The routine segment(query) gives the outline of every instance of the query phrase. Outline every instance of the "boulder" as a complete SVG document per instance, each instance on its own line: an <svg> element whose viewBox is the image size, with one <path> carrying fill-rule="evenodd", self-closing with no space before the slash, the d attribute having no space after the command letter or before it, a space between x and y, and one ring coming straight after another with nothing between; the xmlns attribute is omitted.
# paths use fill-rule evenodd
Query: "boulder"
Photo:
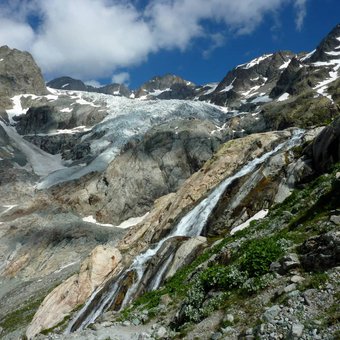
<svg viewBox="0 0 340 340"><path fill-rule="evenodd" d="M323 235L310 238L303 243L299 248L301 264L306 271L323 271L340 265L340 232L330 232Z"/></svg>

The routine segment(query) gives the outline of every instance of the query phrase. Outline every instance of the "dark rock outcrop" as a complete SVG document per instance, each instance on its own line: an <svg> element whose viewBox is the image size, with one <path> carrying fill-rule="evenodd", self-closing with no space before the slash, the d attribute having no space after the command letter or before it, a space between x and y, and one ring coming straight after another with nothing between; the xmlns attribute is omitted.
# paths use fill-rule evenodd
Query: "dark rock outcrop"
<svg viewBox="0 0 340 340"><path fill-rule="evenodd" d="M300 258L303 268L307 271L323 271L336 266L340 266L340 237L339 232L331 232L320 236L314 237L307 240L300 246L299 250L301 254Z"/></svg>
<svg viewBox="0 0 340 340"><path fill-rule="evenodd" d="M322 173L327 171L335 163L340 161L340 118L338 118L330 125L325 128L315 139L312 146L313 158L313 165L317 172Z"/></svg>
<svg viewBox="0 0 340 340"><path fill-rule="evenodd" d="M16 126L16 130L21 134L30 134L45 133L54 128L57 128L57 123L53 119L53 108L49 106L40 106L42 107L31 108L27 111L26 115L16 116L14 119L18 122Z"/></svg>
<svg viewBox="0 0 340 340"><path fill-rule="evenodd" d="M335 57L327 53L332 51L337 47L340 45L340 43L338 39L336 39L340 37L340 24L338 24L338 25L334 27L330 33L323 39L316 49L316 50L308 60L310 62L315 62L322 61L326 62L334 58Z"/></svg>

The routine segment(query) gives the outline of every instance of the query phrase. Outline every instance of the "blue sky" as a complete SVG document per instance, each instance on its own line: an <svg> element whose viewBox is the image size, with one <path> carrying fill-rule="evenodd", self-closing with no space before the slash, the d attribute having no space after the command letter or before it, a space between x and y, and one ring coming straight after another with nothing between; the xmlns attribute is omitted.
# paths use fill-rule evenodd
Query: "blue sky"
<svg viewBox="0 0 340 340"><path fill-rule="evenodd" d="M160 0L0 0L0 46L4 44L31 52L42 69L46 80L60 76L67 75L96 84L116 82L125 82L132 88L136 88L153 76L173 73L199 84L221 80L228 70L262 54L282 50L291 50L295 52L312 50L333 27L340 22L340 0Z"/></svg>

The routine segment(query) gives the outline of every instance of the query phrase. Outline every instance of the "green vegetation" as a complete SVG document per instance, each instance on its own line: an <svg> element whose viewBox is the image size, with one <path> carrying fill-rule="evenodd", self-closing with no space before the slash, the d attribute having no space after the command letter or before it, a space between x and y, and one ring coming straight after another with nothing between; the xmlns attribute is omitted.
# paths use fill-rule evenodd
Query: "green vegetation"
<svg viewBox="0 0 340 340"><path fill-rule="evenodd" d="M18 329L18 325L20 325L25 326L29 324L33 317L36 311L43 300L43 298L32 301L28 301L23 307L8 314L0 322L0 327L2 327L4 331L4 334L7 334Z"/></svg>

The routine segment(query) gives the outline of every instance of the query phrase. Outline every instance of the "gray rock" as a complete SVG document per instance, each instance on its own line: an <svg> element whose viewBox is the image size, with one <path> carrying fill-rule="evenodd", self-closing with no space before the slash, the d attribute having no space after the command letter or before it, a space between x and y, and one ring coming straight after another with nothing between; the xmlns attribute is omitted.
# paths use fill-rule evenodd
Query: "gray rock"
<svg viewBox="0 0 340 340"><path fill-rule="evenodd" d="M266 310L262 317L263 317L264 320L270 322L274 320L278 315L280 313L281 309L278 305L275 305Z"/></svg>
<svg viewBox="0 0 340 340"><path fill-rule="evenodd" d="M303 333L304 327L302 324L298 323L294 323L293 325L292 323L291 332L291 336L294 337L300 338L301 337Z"/></svg>
<svg viewBox="0 0 340 340"><path fill-rule="evenodd" d="M287 293L291 292L295 290L296 290L296 285L297 284L293 283L289 285L284 288L284 292Z"/></svg>
<svg viewBox="0 0 340 340"><path fill-rule="evenodd" d="M140 325L141 321L137 318L134 318L131 322L132 324L136 326L139 325Z"/></svg>
<svg viewBox="0 0 340 340"><path fill-rule="evenodd" d="M336 215L334 215L330 217L330 221L336 225L340 225L340 216ZM340 176L340 173L339 174Z"/></svg>
<svg viewBox="0 0 340 340"><path fill-rule="evenodd" d="M291 277L290 281L293 283L297 283L297 284L301 283L306 279L304 278L303 277L298 275L295 275Z"/></svg>
<svg viewBox="0 0 340 340"><path fill-rule="evenodd" d="M226 315L224 320L229 322L232 323L234 322L234 316L232 314L228 314Z"/></svg>
<svg viewBox="0 0 340 340"><path fill-rule="evenodd" d="M162 339L166 337L167 335L167 329L165 327L161 326L157 331L156 334L157 338Z"/></svg>
<svg viewBox="0 0 340 340"><path fill-rule="evenodd" d="M215 340L222 339L223 335L221 332L216 332L212 334L211 339L211 340Z"/></svg>
<svg viewBox="0 0 340 340"><path fill-rule="evenodd" d="M287 255L280 261L281 265L281 272L284 273L285 273L300 266L300 262L297 254L293 253Z"/></svg>

